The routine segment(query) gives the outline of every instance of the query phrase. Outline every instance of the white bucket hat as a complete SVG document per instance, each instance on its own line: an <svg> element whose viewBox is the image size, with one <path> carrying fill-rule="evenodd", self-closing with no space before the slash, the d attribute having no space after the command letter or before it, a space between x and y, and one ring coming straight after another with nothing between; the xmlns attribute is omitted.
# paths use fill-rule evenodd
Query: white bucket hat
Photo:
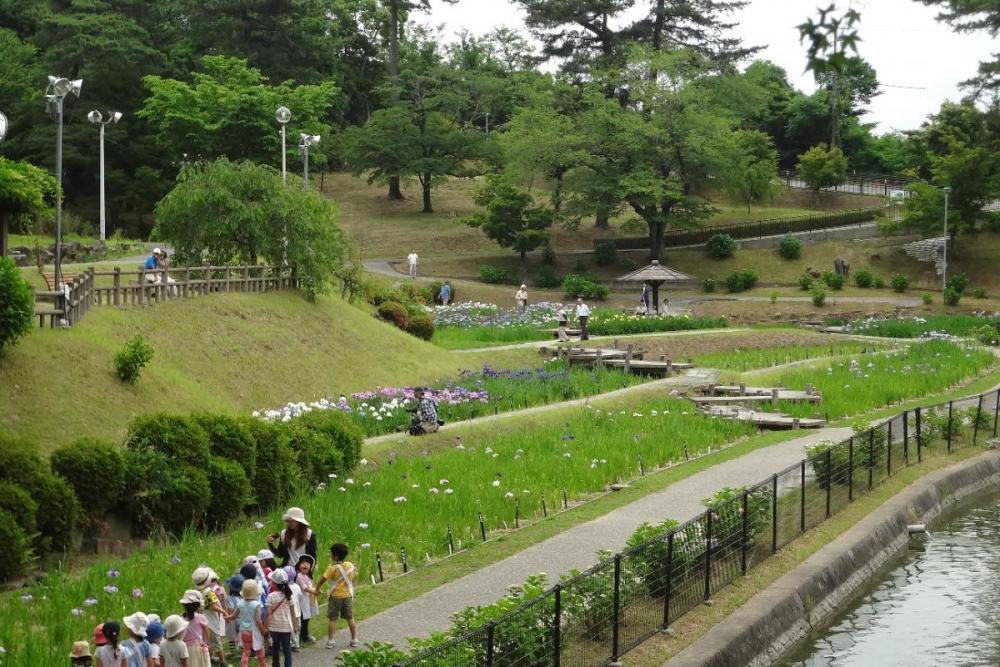
<svg viewBox="0 0 1000 667"><path fill-rule="evenodd" d="M197 567L192 574L192 581L197 586L204 586L208 584L213 574L211 569L207 567Z"/></svg>
<svg viewBox="0 0 1000 667"><path fill-rule="evenodd" d="M158 255L163 254L163 250L159 247L155 247L152 252L153 255Z"/></svg>
<svg viewBox="0 0 1000 667"><path fill-rule="evenodd" d="M193 603L204 604L204 596L199 590L188 589L179 601L181 605Z"/></svg>
<svg viewBox="0 0 1000 667"><path fill-rule="evenodd" d="M124 625L138 636L145 638L146 634L146 630L149 624L147 616L142 612L137 612L125 617L123 620Z"/></svg>
<svg viewBox="0 0 1000 667"><path fill-rule="evenodd" d="M164 620L165 634L166 638L174 638L182 632L185 631L189 624L188 622L178 615L171 615Z"/></svg>
<svg viewBox="0 0 1000 667"><path fill-rule="evenodd" d="M282 516L283 521L288 521L290 520L306 526L310 526L309 522L306 519L305 514L303 509L298 507L291 507Z"/></svg>
<svg viewBox="0 0 1000 667"><path fill-rule="evenodd" d="M244 564L257 565L258 563L258 559L256 555L247 555L244 560Z"/></svg>
<svg viewBox="0 0 1000 667"><path fill-rule="evenodd" d="M268 578L272 583L280 585L288 583L288 577L283 569L276 569L269 574Z"/></svg>
<svg viewBox="0 0 1000 667"><path fill-rule="evenodd" d="M262 549L257 553L257 557L258 561L261 561L274 558L274 555L272 551L268 549Z"/></svg>

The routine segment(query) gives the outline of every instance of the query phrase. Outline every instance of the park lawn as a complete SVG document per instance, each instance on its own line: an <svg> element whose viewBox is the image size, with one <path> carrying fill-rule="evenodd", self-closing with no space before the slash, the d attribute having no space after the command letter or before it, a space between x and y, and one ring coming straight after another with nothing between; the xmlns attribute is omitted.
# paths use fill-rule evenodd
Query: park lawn
<svg viewBox="0 0 1000 667"><path fill-rule="evenodd" d="M408 335L335 298L322 297L314 305L293 291L261 294L221 294L203 298L171 301L142 309L94 308L80 324L68 330L35 330L0 358L0 430L36 441L45 452L83 435L119 440L131 418L147 412L201 410L245 413L294 401L306 401L393 384L428 382L453 376L462 369L479 368L485 363L505 368L537 364L537 356L532 350L454 354ZM113 375L112 358L127 338L139 332L152 344L156 355L135 387L123 384Z"/></svg>

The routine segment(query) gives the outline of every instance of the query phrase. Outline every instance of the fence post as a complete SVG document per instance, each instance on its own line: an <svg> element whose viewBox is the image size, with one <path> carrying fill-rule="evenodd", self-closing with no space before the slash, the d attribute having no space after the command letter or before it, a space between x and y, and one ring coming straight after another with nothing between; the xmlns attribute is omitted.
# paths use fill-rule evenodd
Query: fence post
<svg viewBox="0 0 1000 667"><path fill-rule="evenodd" d="M827 479L825 505L825 515L827 519L831 516L831 498L833 482L832 457L832 448L828 448L826 451L826 457Z"/></svg>
<svg viewBox="0 0 1000 667"><path fill-rule="evenodd" d="M917 453L918 463L922 463L922 428L921 421L922 411L920 407L917 407L915 411L915 428L916 430L915 437L917 445Z"/></svg>
<svg viewBox="0 0 1000 667"><path fill-rule="evenodd" d="M620 631L621 601L620 597L621 569L621 553L615 555L614 560L613 610L613 625L612 650L611 663L618 662L620 643Z"/></svg>
<svg viewBox="0 0 1000 667"><path fill-rule="evenodd" d="M118 306L120 305L121 268L119 267L114 267L113 290L113 305Z"/></svg>
<svg viewBox="0 0 1000 667"><path fill-rule="evenodd" d="M777 549L777 522L778 502L777 483L778 481L777 474L772 476L772 553L775 553Z"/></svg>
<svg viewBox="0 0 1000 667"><path fill-rule="evenodd" d="M664 600L663 623L663 629L669 628L670 608L670 604L672 595L673 581L672 573L673 569L674 531L668 535L667 556L666 566L667 574L667 579Z"/></svg>
<svg viewBox="0 0 1000 667"><path fill-rule="evenodd" d="M952 443L953 421L953 401L949 401L948 408L947 437L947 450L949 454L952 452Z"/></svg>
<svg viewBox="0 0 1000 667"><path fill-rule="evenodd" d="M804 458L800 463L800 533L805 533L806 517L806 462Z"/></svg>
<svg viewBox="0 0 1000 667"><path fill-rule="evenodd" d="M868 466L868 486L869 492L873 487L873 476L875 463L874 456L875 428L871 428L869 431Z"/></svg>
<svg viewBox="0 0 1000 667"><path fill-rule="evenodd" d="M494 662L495 627L497 622L492 622L487 625L486 642L487 642L486 651L486 667L492 667Z"/></svg>
<svg viewBox="0 0 1000 667"><path fill-rule="evenodd" d="M713 520L714 512L710 507L706 512L707 516L706 545L705 556L704 591L704 600L710 599L711 593L711 581L710 577L711 573L712 542L713 538Z"/></svg>
<svg viewBox="0 0 1000 667"><path fill-rule="evenodd" d="M560 584L556 584L554 588L554 608L553 631L553 667L560 667L561 651L561 592L562 588Z"/></svg>
<svg viewBox="0 0 1000 667"><path fill-rule="evenodd" d="M849 451L848 470L849 482L849 496L848 498L849 502L853 502L854 488L853 478L854 464L854 439L852 436L848 441Z"/></svg>
<svg viewBox="0 0 1000 667"><path fill-rule="evenodd" d="M745 489L742 499L741 541L741 574L746 575L748 567L747 561L748 537L748 522L749 500L749 491Z"/></svg>
<svg viewBox="0 0 1000 667"><path fill-rule="evenodd" d="M996 395L995 406L994 422L992 436L996 438L998 431L998 420L1000 420L1000 390L998 390Z"/></svg>
<svg viewBox="0 0 1000 667"><path fill-rule="evenodd" d="M909 427L908 425L909 411L904 411L903 416L903 446L904 464L908 466L909 464Z"/></svg>
<svg viewBox="0 0 1000 667"><path fill-rule="evenodd" d="M892 418L887 423L887 476L891 476L892 472Z"/></svg>
<svg viewBox="0 0 1000 667"><path fill-rule="evenodd" d="M184 294L185 298L189 298L192 296L191 285L191 272L190 267L185 267L185 277Z"/></svg>
<svg viewBox="0 0 1000 667"><path fill-rule="evenodd" d="M977 405L977 409L974 426L974 432L973 445L975 446L977 441L979 426L979 422L982 410L983 396L984 395L980 394Z"/></svg>
<svg viewBox="0 0 1000 667"><path fill-rule="evenodd" d="M145 276L145 271L141 268L138 273L138 285L137 289L138 295L138 304L139 306L143 305L145 297L145 293L147 284Z"/></svg>

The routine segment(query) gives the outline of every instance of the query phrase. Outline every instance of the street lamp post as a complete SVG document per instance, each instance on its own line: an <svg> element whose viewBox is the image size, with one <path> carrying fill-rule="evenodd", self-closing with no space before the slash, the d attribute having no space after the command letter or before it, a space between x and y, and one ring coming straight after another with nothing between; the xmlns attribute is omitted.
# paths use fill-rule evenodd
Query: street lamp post
<svg viewBox="0 0 1000 667"><path fill-rule="evenodd" d="M100 111L94 110L88 114L88 121L99 126L99 159L100 163L99 178L100 182L99 205L100 232L99 237L101 241L106 240L106 217L105 152L104 146L105 128L107 124L115 124L122 118L122 113L117 111L109 111L106 120Z"/></svg>
<svg viewBox="0 0 1000 667"><path fill-rule="evenodd" d="M947 288L947 258L948 236L948 212L949 196L952 190L951 186L945 186L943 190L945 198L944 215L944 231L943 254L943 268L942 272L943 290Z"/></svg>
<svg viewBox="0 0 1000 667"><path fill-rule="evenodd" d="M7 227L5 222L0 221L0 258L7 256L8 237L7 236ZM0 144L6 136L8 124L7 117L0 111Z"/></svg>
<svg viewBox="0 0 1000 667"><path fill-rule="evenodd" d="M56 163L55 167L57 183L56 196L56 229L55 252L55 284L58 290L62 288L62 275L61 271L62 251L62 150L63 128L63 103L66 96L72 94L79 98L83 83L82 79L72 80L49 75L45 99L48 107L56 117L57 126L56 149Z"/></svg>
<svg viewBox="0 0 1000 667"><path fill-rule="evenodd" d="M276 120L280 126L281 132L282 166L282 171L283 183L287 185L287 160L286 137L286 125L291 119L291 112L286 106L280 106L276 111L275 116Z"/></svg>
<svg viewBox="0 0 1000 667"><path fill-rule="evenodd" d="M303 158L303 167L304 187L308 188L309 172L309 148L319 143L322 138L318 135L310 135L303 133L300 136L299 148Z"/></svg>

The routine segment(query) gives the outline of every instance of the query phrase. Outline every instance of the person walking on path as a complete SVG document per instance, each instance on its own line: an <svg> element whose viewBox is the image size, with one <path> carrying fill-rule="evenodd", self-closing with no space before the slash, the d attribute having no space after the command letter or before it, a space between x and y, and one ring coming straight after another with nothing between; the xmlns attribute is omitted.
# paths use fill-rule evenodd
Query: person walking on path
<svg viewBox="0 0 1000 667"><path fill-rule="evenodd" d="M587 327L588 322L591 312L589 306L584 303L582 296L578 296L577 298L575 314L579 322L581 333L581 341L589 340L589 335Z"/></svg>
<svg viewBox="0 0 1000 667"><path fill-rule="evenodd" d="M565 306L561 305L556 313L558 325L558 340L562 342L568 342L570 339L567 333L568 321L568 315Z"/></svg>
<svg viewBox="0 0 1000 667"><path fill-rule="evenodd" d="M526 284L522 284L515 295L515 300L517 309L520 314L525 314L528 302L528 293Z"/></svg>
<svg viewBox="0 0 1000 667"><path fill-rule="evenodd" d="M353 608L354 594L354 582L357 575L355 566L346 560L349 553L348 547L342 543L337 543L332 545L330 550L332 562L315 586L317 597L327 581L331 582L332 585L328 602L328 640L326 644L326 649L333 649L336 645L334 638L336 631L336 621L342 617L347 622L351 636L350 647L356 647L360 645L357 635L357 624L354 618Z"/></svg>
<svg viewBox="0 0 1000 667"><path fill-rule="evenodd" d="M316 536L305 516L304 510L298 507L291 507L284 514L282 518L286 527L278 533L270 535L267 540L269 548L274 554L282 559L282 566L291 566L296 567L303 555L308 555L315 560L317 553L317 545Z"/></svg>
<svg viewBox="0 0 1000 667"><path fill-rule="evenodd" d="M446 280L440 289L438 296L440 302L442 306L448 306L451 300L452 293L452 289L449 282Z"/></svg>
<svg viewBox="0 0 1000 667"><path fill-rule="evenodd" d="M409 276L411 279L416 278L417 270L418 254L415 252L411 252L407 257L409 268Z"/></svg>

